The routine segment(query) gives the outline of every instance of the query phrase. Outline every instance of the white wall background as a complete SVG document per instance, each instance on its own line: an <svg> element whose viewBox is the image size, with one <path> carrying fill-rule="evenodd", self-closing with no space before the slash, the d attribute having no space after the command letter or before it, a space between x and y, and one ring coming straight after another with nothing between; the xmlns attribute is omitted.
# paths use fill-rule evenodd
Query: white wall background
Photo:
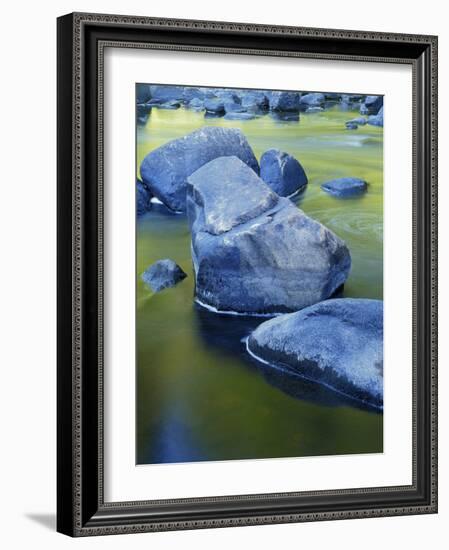
<svg viewBox="0 0 449 550"><path fill-rule="evenodd" d="M377 550L399 545L403 548L416 549L431 545L442 549L444 534L447 543L449 512L449 443L448 428L449 408L445 393L449 390L447 318L449 264L446 239L449 227L446 210L449 205L449 170L446 162L449 139L447 126L442 123L447 118L449 34L447 29L446 4L443 0L396 2L385 0L370 2L358 0L308 2L227 0L222 2L174 0L167 2L100 0L61 0L57 2L8 2L2 9L1 55L2 82L0 87L2 158L0 165L0 259L1 370L0 417L2 422L1 437L0 497L1 539L3 548L105 548L179 548L242 548L249 545L260 548L289 547ZM391 518L139 535L73 540L55 533L55 333L56 329L55 266L56 68L56 16L73 11L85 11L309 26L440 35L440 120L440 255L440 514L431 516Z"/></svg>

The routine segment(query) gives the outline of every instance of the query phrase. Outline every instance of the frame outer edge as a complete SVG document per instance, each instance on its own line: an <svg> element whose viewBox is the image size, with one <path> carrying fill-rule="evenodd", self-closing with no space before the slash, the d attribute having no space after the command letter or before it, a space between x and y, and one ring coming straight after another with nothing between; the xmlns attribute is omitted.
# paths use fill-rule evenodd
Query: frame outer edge
<svg viewBox="0 0 449 550"><path fill-rule="evenodd" d="M183 529L195 529L234 526L387 516L437 512L436 481L436 337L436 292L437 288L436 269L437 252L436 241L436 203L437 199L436 178L436 132L437 38L432 36L321 29L197 21L178 20L96 14L75 13L58 18L58 48L68 39L60 33L70 19L72 27L70 36L73 70L73 95L70 103L73 132L71 146L72 191L70 225L70 242L73 252L71 265L72 281L70 312L72 322L70 376L59 352L63 341L67 339L58 332L58 436L61 436L61 425L67 426L67 407L61 404L62 399L68 398L67 387L61 383L62 374L71 381L70 403L71 409L70 444L71 462L70 476L71 484L71 498L61 498L61 492L58 488L58 531L74 536L84 536ZM81 518L81 390L81 271L82 261L81 238L81 117L82 27L89 23L94 24L125 25L140 25L152 27L176 28L230 32L252 32L274 34L302 34L312 37L391 41L428 45L431 49L431 70L432 102L431 123L432 132L431 145L432 154L431 163L432 199L429 213L432 230L431 264L432 278L431 300L432 330L431 361L432 374L431 419L433 432L430 461L432 487L430 504L420 506L394 507L344 511L261 516L253 517L164 522L106 526L83 526ZM58 326L68 313L66 303L60 304L60 299L68 290L62 286L61 275L66 272L61 268L61 252L63 244L68 244L67 235L68 223L58 217ZM61 475L61 463L68 463L67 445L68 435L58 441L58 470L58 484L63 479L66 487L68 475ZM62 162L58 159L58 198L66 198L66 173L64 179ZM63 130L59 115L67 110L67 103L63 102L58 108L58 143L66 143L67 127L61 140ZM58 52L58 87L67 76L67 71L61 67L61 62L68 63L69 59ZM66 505L70 502L71 506L69 523L66 509L61 503Z"/></svg>

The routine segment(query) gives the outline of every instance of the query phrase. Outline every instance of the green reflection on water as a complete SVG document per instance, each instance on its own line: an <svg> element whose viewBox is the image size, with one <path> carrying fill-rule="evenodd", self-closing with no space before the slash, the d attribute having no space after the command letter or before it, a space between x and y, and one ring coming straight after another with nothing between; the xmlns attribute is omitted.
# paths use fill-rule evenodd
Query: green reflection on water
<svg viewBox="0 0 449 550"><path fill-rule="evenodd" d="M360 409L345 401L328 404L333 398L321 389L308 388L301 399L281 380L267 378L267 374L247 359L238 330L233 341L231 319L213 319L197 311L192 302L194 281L190 253L190 236L186 219L182 216L166 215L154 209L137 224L137 463L172 462L378 452L382 451L383 415ZM258 158L266 150L274 147L288 152L300 160L309 178L309 186L297 203L307 214L321 221L347 242L352 256L352 270L344 291L345 296L383 298L382 241L383 207L383 128L367 126L348 132L343 123L359 113L332 111L301 116L300 122L279 122L268 116L249 121L227 121L221 118L205 119L203 114L181 109L173 111L153 109L147 124L137 130L137 167L148 152L168 141L184 135L204 125L212 125L241 128ZM148 265L161 258L173 258L189 276L174 288L153 295L139 278ZM362 198L343 200L334 199L320 190L320 182L343 176L359 177L369 182L369 192Z"/></svg>

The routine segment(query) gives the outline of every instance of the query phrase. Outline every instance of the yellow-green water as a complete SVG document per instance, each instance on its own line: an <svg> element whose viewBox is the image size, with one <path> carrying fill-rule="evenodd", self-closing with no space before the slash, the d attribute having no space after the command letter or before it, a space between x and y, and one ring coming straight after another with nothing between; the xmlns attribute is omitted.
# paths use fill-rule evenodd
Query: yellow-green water
<svg viewBox="0 0 449 550"><path fill-rule="evenodd" d="M194 281L190 253L190 235L185 217L167 214L161 209L155 208L137 222L137 463L197 461L378 452L382 452L383 416L377 412L366 410L322 387L285 376L256 364L249 359L241 341L260 320L215 315L200 309L193 303ZM352 255L352 270L344 290L344 296L382 298L383 156L383 128L365 126L353 131L346 130L344 123L358 113L331 111L301 116L300 122L278 122L268 115L251 121L227 121L221 118L205 119L204 114L182 109L170 111L153 109L147 124L137 129L137 171L144 156L156 147L205 125L237 127L243 131L258 158L268 148L277 148L288 152L300 160L308 176L309 184L297 203L307 214L321 221L347 242ZM142 282L139 275L152 263L161 258L170 258L177 262L189 276L174 288L153 295ZM321 191L320 184L327 180L344 176L360 177L369 183L368 193L360 198L341 200L333 198Z"/></svg>

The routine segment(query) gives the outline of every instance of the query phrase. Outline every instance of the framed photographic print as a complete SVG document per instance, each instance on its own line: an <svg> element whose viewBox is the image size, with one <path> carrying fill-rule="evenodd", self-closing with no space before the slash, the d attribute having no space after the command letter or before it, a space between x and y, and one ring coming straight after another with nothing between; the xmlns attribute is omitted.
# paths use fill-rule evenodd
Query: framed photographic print
<svg viewBox="0 0 449 550"><path fill-rule="evenodd" d="M437 37L78 13L58 18L58 531L78 536L426 513L437 512L437 231Z"/></svg>

